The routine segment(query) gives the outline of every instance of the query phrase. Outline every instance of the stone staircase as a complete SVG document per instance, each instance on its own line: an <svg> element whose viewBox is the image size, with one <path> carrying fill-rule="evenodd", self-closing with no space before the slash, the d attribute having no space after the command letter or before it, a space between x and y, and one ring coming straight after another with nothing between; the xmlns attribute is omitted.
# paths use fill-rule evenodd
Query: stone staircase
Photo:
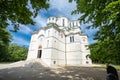
<svg viewBox="0 0 120 80"><path fill-rule="evenodd" d="M44 63L41 59L30 59L32 60L20 61L8 64L0 64L0 69L10 68L19 67L30 67L35 66L44 67L48 67L48 65Z"/></svg>
<svg viewBox="0 0 120 80"><path fill-rule="evenodd" d="M32 64L37 63L43 66L44 67L48 67L48 65L44 63L41 59L30 59L32 60L27 60L25 61L25 65L31 64L34 63Z"/></svg>

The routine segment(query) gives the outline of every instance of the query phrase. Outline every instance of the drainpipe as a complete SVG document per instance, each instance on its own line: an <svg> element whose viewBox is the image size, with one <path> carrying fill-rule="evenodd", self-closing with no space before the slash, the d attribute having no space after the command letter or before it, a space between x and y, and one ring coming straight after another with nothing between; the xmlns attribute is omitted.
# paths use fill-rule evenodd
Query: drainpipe
<svg viewBox="0 0 120 80"><path fill-rule="evenodd" d="M65 66L67 66L67 59L66 48L66 34L65 36Z"/></svg>

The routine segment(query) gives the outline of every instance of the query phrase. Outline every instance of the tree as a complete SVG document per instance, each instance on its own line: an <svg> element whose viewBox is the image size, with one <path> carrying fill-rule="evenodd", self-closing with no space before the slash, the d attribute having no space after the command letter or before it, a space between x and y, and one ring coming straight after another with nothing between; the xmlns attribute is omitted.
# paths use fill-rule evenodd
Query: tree
<svg viewBox="0 0 120 80"><path fill-rule="evenodd" d="M14 61L25 60L27 56L28 49L23 46L23 47L16 45L18 44L12 43L14 44L10 44L8 47L8 52L5 54L0 58L0 62L5 61L6 62L10 61Z"/></svg>
<svg viewBox="0 0 120 80"><path fill-rule="evenodd" d="M8 45L11 38L11 36L9 32L5 29L3 28L4 29L0 28L0 54L1 60L0 61L4 61L6 59L2 57L4 57L8 55L6 54L8 50L7 50L9 45Z"/></svg>
<svg viewBox="0 0 120 80"><path fill-rule="evenodd" d="M16 30L20 29L17 27L19 27L19 23L24 24L34 24L33 20L30 18L33 16L35 17L41 8L43 8L47 9L49 6L46 2L48 1L46 0L41 0L43 1L39 0L8 0L10 1L6 0L0 0L0 23L1 21L0 26L2 27L6 27L8 25L7 20L10 20L14 26L15 31ZM31 3L32 8L29 8L30 4ZM34 10L33 12L29 9L33 9Z"/></svg>
<svg viewBox="0 0 120 80"><path fill-rule="evenodd" d="M16 44L10 44L9 49L8 47L9 54L8 52L9 56L7 56L8 61L14 61L25 60L27 56L28 49L24 47L19 46Z"/></svg>
<svg viewBox="0 0 120 80"><path fill-rule="evenodd" d="M113 55L113 52L110 52L111 50L108 50L106 47L108 46L104 43L99 41L95 43L90 45L91 53L90 57L94 63L107 63L120 64L119 60L120 54L116 53L118 54L114 53ZM112 51L113 51L114 50L112 50Z"/></svg>
<svg viewBox="0 0 120 80"><path fill-rule="evenodd" d="M46 2L49 0L41 0L43 1L39 0L0 0L0 52L1 50L0 55L2 55L6 52L3 52L6 50L4 50L8 45L12 38L8 30L7 29L8 24L9 26L8 20L11 21L14 28L15 29L10 31L15 31L19 30L19 24L25 24L23 25L30 24L34 24L34 23L31 17L34 16L32 17L36 17L37 13L38 15L39 9L43 8L47 9L49 6L50 5ZM31 5L32 7L30 8L29 6ZM32 9L34 10L31 10Z"/></svg>
<svg viewBox="0 0 120 80"><path fill-rule="evenodd" d="M110 54L113 56L118 56L120 53L120 25L120 0L75 0L77 4L77 9L72 12L72 14L81 14L81 17L79 19L81 23L91 23L91 25L87 27L90 28L98 28L99 30L96 34L94 38L95 39L96 39L100 42L102 42L102 47L104 47L108 52ZM120 58L117 58L117 60L120 60ZM71 1L73 0L68 0Z"/></svg>

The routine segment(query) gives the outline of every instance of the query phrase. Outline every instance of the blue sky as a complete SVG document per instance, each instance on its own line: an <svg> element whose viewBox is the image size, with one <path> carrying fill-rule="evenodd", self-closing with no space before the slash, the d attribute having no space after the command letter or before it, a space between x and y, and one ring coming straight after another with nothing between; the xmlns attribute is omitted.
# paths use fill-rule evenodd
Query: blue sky
<svg viewBox="0 0 120 80"><path fill-rule="evenodd" d="M61 16L65 16L71 20L75 20L79 18L80 17L80 13L79 15L71 15L72 10L76 9L76 4L75 2L69 3L68 0L50 0L49 5L50 3L50 8L47 10L43 9L39 11L39 13L36 18L33 18L33 20L37 23L34 25L20 25L20 30L17 32L16 33L12 32L11 32L13 37L13 41L12 39L11 43L16 43L21 46L25 45L25 46L29 47L29 45L32 33L34 33L32 32L41 28L41 27L45 27L46 25L47 18L51 16L57 16L55 17ZM89 42L90 44L95 42L97 41L93 40L93 36L96 32L96 29L89 29L91 30L86 29L86 26L90 25L88 24L81 24L82 31L83 33L88 35L89 39ZM12 27L12 25L11 25L7 28L11 29Z"/></svg>

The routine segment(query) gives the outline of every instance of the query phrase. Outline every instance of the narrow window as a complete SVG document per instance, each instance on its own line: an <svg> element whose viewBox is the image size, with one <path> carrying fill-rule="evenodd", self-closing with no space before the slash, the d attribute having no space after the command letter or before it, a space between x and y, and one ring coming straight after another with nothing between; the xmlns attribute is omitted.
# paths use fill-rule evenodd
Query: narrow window
<svg viewBox="0 0 120 80"><path fill-rule="evenodd" d="M72 42L74 42L74 36L72 36Z"/></svg>
<svg viewBox="0 0 120 80"><path fill-rule="evenodd" d="M54 18L51 19L54 20Z"/></svg>
<svg viewBox="0 0 120 80"><path fill-rule="evenodd" d="M57 23L57 18L56 21Z"/></svg>
<svg viewBox="0 0 120 80"><path fill-rule="evenodd" d="M74 36L70 36L70 42L74 42Z"/></svg>
<svg viewBox="0 0 120 80"><path fill-rule="evenodd" d="M63 27L64 25L64 18L63 20Z"/></svg>
<svg viewBox="0 0 120 80"><path fill-rule="evenodd" d="M54 48L56 48L56 39L54 42Z"/></svg>
<svg viewBox="0 0 120 80"><path fill-rule="evenodd" d="M73 28L74 26L74 21L73 23Z"/></svg>
<svg viewBox="0 0 120 80"><path fill-rule="evenodd" d="M54 64L56 64L56 61L53 61Z"/></svg>
<svg viewBox="0 0 120 80"><path fill-rule="evenodd" d="M78 26L78 23L76 21L76 26Z"/></svg>
<svg viewBox="0 0 120 80"><path fill-rule="evenodd" d="M72 22L71 23L71 27L73 27Z"/></svg>
<svg viewBox="0 0 120 80"><path fill-rule="evenodd" d="M72 42L72 37L70 35L70 42Z"/></svg>
<svg viewBox="0 0 120 80"><path fill-rule="evenodd" d="M71 28L71 24L70 22L70 26Z"/></svg>

